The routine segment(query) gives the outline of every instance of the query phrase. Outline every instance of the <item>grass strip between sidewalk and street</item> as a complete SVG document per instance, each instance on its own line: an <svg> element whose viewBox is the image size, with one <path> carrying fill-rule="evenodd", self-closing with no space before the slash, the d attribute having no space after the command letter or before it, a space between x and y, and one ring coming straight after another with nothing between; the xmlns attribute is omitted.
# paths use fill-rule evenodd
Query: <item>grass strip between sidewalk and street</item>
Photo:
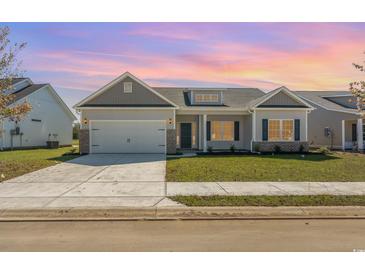
<svg viewBox="0 0 365 274"><path fill-rule="evenodd" d="M198 206L249 206L265 206L269 207L284 206L365 206L365 195L298 195L292 196L173 196L168 198L191 207Z"/></svg>

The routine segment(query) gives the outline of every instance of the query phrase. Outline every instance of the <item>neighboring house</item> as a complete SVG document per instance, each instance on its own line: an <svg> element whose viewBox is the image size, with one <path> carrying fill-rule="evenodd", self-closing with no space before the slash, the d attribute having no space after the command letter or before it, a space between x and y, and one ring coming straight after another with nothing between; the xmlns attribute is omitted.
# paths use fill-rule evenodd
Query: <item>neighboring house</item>
<svg viewBox="0 0 365 274"><path fill-rule="evenodd" d="M72 124L77 119L55 91L50 84L35 84L28 78L15 78L12 83L13 89L6 91L15 95L15 103L23 102L25 100L32 105L32 110L28 113L24 119L17 123L6 119L2 125L0 123L0 149L19 148L45 147L48 140L55 140L59 141L60 146L72 145Z"/></svg>
<svg viewBox="0 0 365 274"><path fill-rule="evenodd" d="M248 88L152 88L131 74L126 72L74 106L81 114L80 153L175 153L177 149L196 149L206 151L210 147L214 149L229 149L232 145L241 150L250 150L271 151L279 145L282 151L291 151L308 150L308 117L310 112L314 110L314 106L283 86L266 94L259 89Z"/></svg>
<svg viewBox="0 0 365 274"><path fill-rule="evenodd" d="M357 149L364 150L365 133L365 126L362 118L356 107L356 98L348 91L297 91L296 94L311 104L315 109L308 116L308 141L311 146L327 146L336 149Z"/></svg>

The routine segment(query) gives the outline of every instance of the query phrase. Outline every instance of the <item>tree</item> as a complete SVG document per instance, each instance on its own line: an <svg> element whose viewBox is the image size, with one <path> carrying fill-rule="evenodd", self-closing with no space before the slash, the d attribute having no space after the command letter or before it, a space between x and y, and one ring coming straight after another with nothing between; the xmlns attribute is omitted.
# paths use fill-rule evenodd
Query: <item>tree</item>
<svg viewBox="0 0 365 274"><path fill-rule="evenodd" d="M9 37L10 31L9 27L0 27L0 122L2 122L6 119L13 121L19 121L31 110L31 106L27 101L19 103L15 102L15 96L10 92L13 88L12 84L14 79L12 78L21 77L22 73L19 68L20 68L21 62L17 58L18 53L26 47L26 43L19 43L11 44Z"/></svg>
<svg viewBox="0 0 365 274"><path fill-rule="evenodd" d="M363 113L365 109L365 81L355 81L350 83L350 90L354 97L356 97L357 101L357 108L359 112ZM353 66L358 70L361 72L365 72L365 66L353 63ZM364 63L365 65L365 60Z"/></svg>

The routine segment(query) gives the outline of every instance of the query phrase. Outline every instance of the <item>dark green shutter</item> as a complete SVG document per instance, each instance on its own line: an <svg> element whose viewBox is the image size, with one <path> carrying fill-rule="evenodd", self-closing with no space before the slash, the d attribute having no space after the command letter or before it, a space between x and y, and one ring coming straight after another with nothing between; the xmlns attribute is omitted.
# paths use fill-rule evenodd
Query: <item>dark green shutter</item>
<svg viewBox="0 0 365 274"><path fill-rule="evenodd" d="M295 135L294 133L295 137L295 141L300 141L300 119L295 119Z"/></svg>
<svg viewBox="0 0 365 274"><path fill-rule="evenodd" d="M262 139L263 141L267 141L268 139L268 119L262 119Z"/></svg>
<svg viewBox="0 0 365 274"><path fill-rule="evenodd" d="M207 141L210 141L211 139L211 125L210 121L207 121L206 127L206 131Z"/></svg>
<svg viewBox="0 0 365 274"><path fill-rule="evenodd" d="M239 141L239 121L235 121L234 124L234 139L235 141Z"/></svg>

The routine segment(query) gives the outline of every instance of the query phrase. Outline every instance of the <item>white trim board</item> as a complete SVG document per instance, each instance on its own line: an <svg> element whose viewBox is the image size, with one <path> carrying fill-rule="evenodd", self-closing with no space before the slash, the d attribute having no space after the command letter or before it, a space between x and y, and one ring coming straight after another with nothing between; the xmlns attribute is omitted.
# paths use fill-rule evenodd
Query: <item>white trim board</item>
<svg viewBox="0 0 365 274"><path fill-rule="evenodd" d="M107 89L128 77L132 78L135 81L140 84L153 93L168 103L172 105L176 108L178 108L178 106L174 103L153 89L145 83L130 73L126 72L121 75L98 90L85 98L81 101L75 105L74 104L73 108L78 109L80 105L81 105L87 102L106 91Z"/></svg>

